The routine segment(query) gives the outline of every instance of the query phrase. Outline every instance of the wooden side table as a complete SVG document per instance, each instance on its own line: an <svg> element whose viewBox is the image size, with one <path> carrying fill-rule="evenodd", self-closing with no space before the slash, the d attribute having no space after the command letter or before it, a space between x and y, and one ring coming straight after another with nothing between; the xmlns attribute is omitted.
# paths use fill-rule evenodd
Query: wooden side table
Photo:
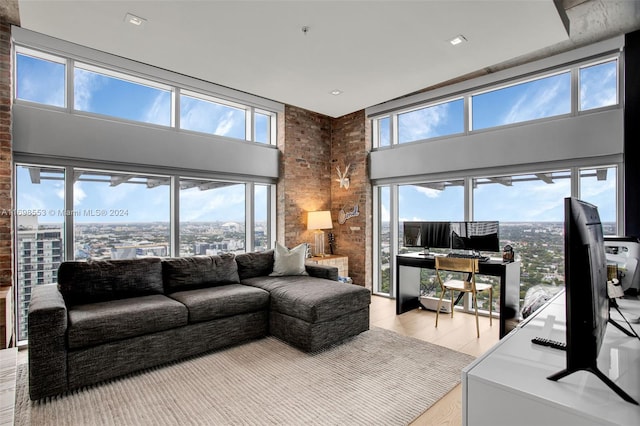
<svg viewBox="0 0 640 426"><path fill-rule="evenodd" d="M12 342L13 333L13 329L12 294L12 287L1 287L0 290L0 349L8 348Z"/></svg>
<svg viewBox="0 0 640 426"><path fill-rule="evenodd" d="M338 268L338 275L341 277L348 277L348 256L342 255L335 255L326 255L323 257L316 257L308 258L306 262L309 263L329 266L333 266Z"/></svg>

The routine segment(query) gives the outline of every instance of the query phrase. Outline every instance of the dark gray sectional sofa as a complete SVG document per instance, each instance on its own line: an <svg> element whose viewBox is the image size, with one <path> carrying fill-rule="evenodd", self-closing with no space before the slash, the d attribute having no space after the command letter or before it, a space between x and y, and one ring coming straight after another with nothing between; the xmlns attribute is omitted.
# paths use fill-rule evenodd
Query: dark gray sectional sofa
<svg viewBox="0 0 640 426"><path fill-rule="evenodd" d="M80 262L62 262L58 272L58 284L34 287L29 310L29 391L32 401L179 359L255 339L271 334L305 351L315 351L367 330L369 326L370 291L363 287L337 282L337 268L318 265L306 265L306 275L272 276L274 255L271 251L231 255Z"/></svg>

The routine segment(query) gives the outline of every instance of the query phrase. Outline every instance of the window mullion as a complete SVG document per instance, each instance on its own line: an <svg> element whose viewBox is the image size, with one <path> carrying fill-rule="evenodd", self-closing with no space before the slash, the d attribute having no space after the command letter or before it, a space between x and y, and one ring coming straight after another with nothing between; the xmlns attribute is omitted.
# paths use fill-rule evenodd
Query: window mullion
<svg viewBox="0 0 640 426"><path fill-rule="evenodd" d="M390 270L389 280L390 284L389 289L389 297L396 297L397 293L397 284L395 271L396 269L396 262L395 258L399 251L398 244L398 238L399 218L398 216L399 204L398 185L389 185L390 192L390 203L389 238L389 245L390 253L389 266Z"/></svg>
<svg viewBox="0 0 640 426"><path fill-rule="evenodd" d="M250 108L245 109L245 139L251 141L256 141L255 120L255 109L252 107L248 107Z"/></svg>
<svg viewBox="0 0 640 426"><path fill-rule="evenodd" d="M172 91L172 99L171 104L172 108L171 117L171 127L176 129L180 129L181 125L180 119L181 115L181 109L180 105L181 99L181 89L178 87L174 87Z"/></svg>
<svg viewBox="0 0 640 426"><path fill-rule="evenodd" d="M180 256L180 176L173 175L170 179L170 256L175 257Z"/></svg>
<svg viewBox="0 0 640 426"><path fill-rule="evenodd" d="M254 247L255 223L255 185L252 181L245 184L245 252L252 252L256 249Z"/></svg>
<svg viewBox="0 0 640 426"><path fill-rule="evenodd" d="M571 114L575 116L579 113L580 109L580 82L579 80L580 72L579 68L572 68L571 71Z"/></svg>
<svg viewBox="0 0 640 426"><path fill-rule="evenodd" d="M399 140L398 125L398 114L393 112L390 116L390 120L389 124L390 128L389 131L390 142L389 146L397 145Z"/></svg>
<svg viewBox="0 0 640 426"><path fill-rule="evenodd" d="M64 184L64 206L65 210L63 231L64 239L64 260L75 260L74 239L74 203L74 191L75 175L73 167L67 166L65 167Z"/></svg>
<svg viewBox="0 0 640 426"><path fill-rule="evenodd" d="M466 136L473 130L472 122L473 116L471 97L472 96L467 94L463 98L464 105L463 107L464 115L463 119L464 127L463 131Z"/></svg>
<svg viewBox="0 0 640 426"><path fill-rule="evenodd" d="M66 93L66 108L68 112L72 113L75 109L75 94L74 96L75 88L75 83L74 79L75 71L75 61L72 59L68 59L66 67L66 83L65 87Z"/></svg>

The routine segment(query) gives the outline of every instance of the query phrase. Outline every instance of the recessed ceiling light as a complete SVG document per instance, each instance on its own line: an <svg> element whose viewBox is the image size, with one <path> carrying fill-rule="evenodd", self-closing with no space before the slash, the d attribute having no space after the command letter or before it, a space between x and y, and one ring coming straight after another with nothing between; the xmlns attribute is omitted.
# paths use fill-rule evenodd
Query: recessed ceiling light
<svg viewBox="0 0 640 426"><path fill-rule="evenodd" d="M124 21L135 26L141 27L142 26L146 23L146 19L140 17L132 14L128 12L125 16Z"/></svg>
<svg viewBox="0 0 640 426"><path fill-rule="evenodd" d="M342 91L338 89L334 89L329 93L336 96L342 94Z"/></svg>
<svg viewBox="0 0 640 426"><path fill-rule="evenodd" d="M467 39L462 35L458 35L450 40L449 42L453 45L455 46L467 41Z"/></svg>

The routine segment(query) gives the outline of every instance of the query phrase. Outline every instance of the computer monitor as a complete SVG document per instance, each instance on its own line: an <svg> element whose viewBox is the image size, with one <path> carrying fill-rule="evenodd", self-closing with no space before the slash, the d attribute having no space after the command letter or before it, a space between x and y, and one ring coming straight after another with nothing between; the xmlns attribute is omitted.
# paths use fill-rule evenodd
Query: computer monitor
<svg viewBox="0 0 640 426"><path fill-rule="evenodd" d="M438 248L450 248L450 222L434 221L409 221L404 223L403 228L403 242L405 247L418 247L423 249L424 254L428 253L429 249Z"/></svg>
<svg viewBox="0 0 640 426"><path fill-rule="evenodd" d="M499 221L474 221L470 222L451 222L451 249L466 250L476 252L484 251L493 252L500 252L499 237Z"/></svg>

